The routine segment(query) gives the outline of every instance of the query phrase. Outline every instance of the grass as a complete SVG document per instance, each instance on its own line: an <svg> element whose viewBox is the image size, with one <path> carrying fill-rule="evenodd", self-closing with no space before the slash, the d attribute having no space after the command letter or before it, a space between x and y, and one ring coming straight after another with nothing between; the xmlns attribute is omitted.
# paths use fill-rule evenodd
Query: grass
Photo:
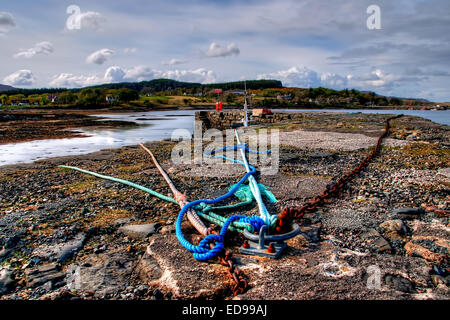
<svg viewBox="0 0 450 320"><path fill-rule="evenodd" d="M98 179L94 179L93 177L88 176L86 180L78 182L65 186L68 189L66 189L69 194L78 193L91 189L94 186Z"/></svg>
<svg viewBox="0 0 450 320"><path fill-rule="evenodd" d="M122 218L133 217L134 213L121 209L117 209L105 208L93 218L88 222L89 226L108 227L112 225L115 220Z"/></svg>
<svg viewBox="0 0 450 320"><path fill-rule="evenodd" d="M436 145L423 143L413 143L406 146L399 150L403 155L409 158L416 160L418 167L426 169L435 168L443 168L447 167L450 162L450 149L445 149L437 147Z"/></svg>

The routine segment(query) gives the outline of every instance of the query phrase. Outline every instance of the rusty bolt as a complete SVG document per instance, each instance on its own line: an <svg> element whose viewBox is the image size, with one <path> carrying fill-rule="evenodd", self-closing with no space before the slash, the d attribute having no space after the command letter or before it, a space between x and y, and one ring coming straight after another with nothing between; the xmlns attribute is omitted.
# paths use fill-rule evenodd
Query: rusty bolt
<svg viewBox="0 0 450 320"><path fill-rule="evenodd" d="M274 245L274 244L275 243L271 242L268 247L267 250L268 253L275 253L276 251Z"/></svg>

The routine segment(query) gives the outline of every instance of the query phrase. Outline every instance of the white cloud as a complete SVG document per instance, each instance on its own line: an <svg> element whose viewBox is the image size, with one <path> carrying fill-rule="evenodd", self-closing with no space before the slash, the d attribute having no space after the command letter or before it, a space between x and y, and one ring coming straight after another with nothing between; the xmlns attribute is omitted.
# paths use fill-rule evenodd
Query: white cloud
<svg viewBox="0 0 450 320"><path fill-rule="evenodd" d="M10 13L6 12L0 12L0 35L4 34L8 32L10 28L15 27L16 25L12 15Z"/></svg>
<svg viewBox="0 0 450 320"><path fill-rule="evenodd" d="M207 83L212 83L216 82L216 78L214 72L210 70L207 70L203 68L192 70L172 70L163 72L161 77L164 78L174 79L174 80L190 82Z"/></svg>
<svg viewBox="0 0 450 320"><path fill-rule="evenodd" d="M143 81L150 80L158 78L165 78L172 79L180 81L195 82L206 83L211 83L216 81L215 75L213 71L202 68L191 70L169 70L167 71L152 69L146 66L138 66L133 68L126 71L125 77L131 81Z"/></svg>
<svg viewBox="0 0 450 320"><path fill-rule="evenodd" d="M171 59L167 61L163 61L162 64L165 65L177 65L186 63L189 61L177 59L172 58L174 59Z"/></svg>
<svg viewBox="0 0 450 320"><path fill-rule="evenodd" d="M14 55L14 58L31 58L38 54L43 54L47 55L53 52L54 50L53 44L47 41L37 43L34 47L24 50L20 51Z"/></svg>
<svg viewBox="0 0 450 320"><path fill-rule="evenodd" d="M125 77L131 81L144 81L153 79L158 78L158 74L160 74L160 71L149 68L151 67L144 66L140 65L142 66L137 66L130 69L126 70Z"/></svg>
<svg viewBox="0 0 450 320"><path fill-rule="evenodd" d="M240 51L240 50L235 43L230 43L229 45L225 46L220 45L214 42L213 42L205 54L208 57L222 57L235 55L239 55Z"/></svg>
<svg viewBox="0 0 450 320"><path fill-rule="evenodd" d="M326 72L328 73L322 73L320 77L321 82L321 86L329 88L338 89L343 89L347 88L348 84L348 76L344 77L340 75L334 73L330 73Z"/></svg>
<svg viewBox="0 0 450 320"><path fill-rule="evenodd" d="M123 81L125 75L125 71L121 68L117 66L110 66L105 72L103 77L96 75L74 75L70 73L62 73L53 77L52 81L48 84L52 87L62 87L67 88L78 87L82 87L96 85L104 83L108 83L119 82Z"/></svg>
<svg viewBox="0 0 450 320"><path fill-rule="evenodd" d="M108 82L119 82L123 81L125 74L126 74L124 70L121 68L117 66L112 66L107 69L104 76L104 80L105 80Z"/></svg>
<svg viewBox="0 0 450 320"><path fill-rule="evenodd" d="M286 70L283 70L272 73L258 75L256 79L274 79L282 81L283 85L289 87L311 88L320 87L325 87L340 90L348 87L348 82L352 75L342 76L338 74L328 72L320 74L313 70L306 67L298 67L294 66Z"/></svg>
<svg viewBox="0 0 450 320"><path fill-rule="evenodd" d="M76 75L68 73L63 73L54 76L52 80L49 84L52 87L65 87L65 88L90 86L100 84L127 81L133 81L135 82L146 81L159 78L166 78L181 81L207 83L211 83L216 81L213 71L201 68L193 70L172 70L168 71L152 69L146 66L137 66L131 69L125 70L117 66L113 66L108 68L103 76L93 75Z"/></svg>
<svg viewBox="0 0 450 320"><path fill-rule="evenodd" d="M98 76L93 75L87 76L82 75L78 76L68 73L62 73L53 77L53 80L49 84L51 87L64 88L82 87L87 86L99 84L101 80Z"/></svg>
<svg viewBox="0 0 450 320"><path fill-rule="evenodd" d="M288 86L305 88L314 87L318 87L322 84L319 75L314 71L305 67L300 68L298 67L292 67L289 69L267 74L261 74L257 76L257 79L274 79L282 81L284 86Z"/></svg>
<svg viewBox="0 0 450 320"><path fill-rule="evenodd" d="M4 83L9 85L16 86L27 86L33 84L36 80L33 74L30 70L24 69L15 72L5 77L3 80Z"/></svg>
<svg viewBox="0 0 450 320"><path fill-rule="evenodd" d="M376 69L367 74L355 76L350 77L351 82L350 83L354 86L360 88L373 89L375 88L388 89L394 86L396 81L400 80L402 78L391 73L385 73L380 69Z"/></svg>
<svg viewBox="0 0 450 320"><path fill-rule="evenodd" d="M100 65L104 63L110 56L114 54L114 51L105 48L94 52L87 57L86 60L87 63L99 64Z"/></svg>

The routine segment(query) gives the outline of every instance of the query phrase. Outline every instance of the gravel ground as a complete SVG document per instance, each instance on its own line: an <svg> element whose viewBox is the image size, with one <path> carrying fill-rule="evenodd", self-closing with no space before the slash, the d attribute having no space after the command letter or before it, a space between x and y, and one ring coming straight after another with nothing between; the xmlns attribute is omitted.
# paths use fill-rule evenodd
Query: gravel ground
<svg viewBox="0 0 450 320"><path fill-rule="evenodd" d="M171 242L173 225L180 208L125 186L57 167L60 163L130 180L167 195L171 192L145 153L137 145L84 155L43 160L31 164L0 167L0 299L178 299L203 297L229 298L229 291L212 283L206 291L192 288L186 292L178 290L169 272L178 265L170 260L172 256L187 263L193 258L183 249L164 256L162 237ZM448 213L450 197L448 127L417 118L405 117L394 122L388 145L384 145L380 155L344 188L338 196L318 210L307 214L299 222L305 235L297 237L285 255L275 262L237 255L250 277L263 270L268 270L268 279L254 282L244 298L261 299L265 290L286 299L330 299L347 298L346 290L362 299L448 299L449 266L448 261L449 240ZM278 212L285 206L302 204L359 163L382 130L385 116L364 115L340 116L314 115L303 122L277 126L281 131L280 164L278 172L272 175L257 174L258 181L270 187L279 202L267 205L270 212ZM213 198L224 194L245 172L239 164L175 165L169 161L174 142L162 141L147 144L179 188L191 199ZM361 266L371 264L386 263L383 291L377 292L351 286L354 276L365 277ZM157 234L147 233L140 239L126 233L120 228L131 224L151 225ZM86 272L81 290L71 290L67 281L78 265ZM205 264L194 262L198 273L176 278L177 284L189 287L193 277L200 277ZM235 253L242 239L237 235L226 243ZM214 265L218 277L207 276L210 282L228 276L219 266ZM257 214L257 206L251 206L238 212L247 215ZM183 228L190 238L198 240L186 223ZM276 285L277 270L283 270L282 283ZM149 240L152 244L152 256L147 256ZM299 277L305 280L305 287L299 287ZM415 208L410 212L397 211L402 208ZM421 210L424 206L433 210Z"/></svg>

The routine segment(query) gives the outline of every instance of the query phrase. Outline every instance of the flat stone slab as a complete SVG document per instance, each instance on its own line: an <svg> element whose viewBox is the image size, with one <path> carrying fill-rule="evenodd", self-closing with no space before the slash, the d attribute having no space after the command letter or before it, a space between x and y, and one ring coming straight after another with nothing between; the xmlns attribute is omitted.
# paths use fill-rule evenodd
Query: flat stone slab
<svg viewBox="0 0 450 320"><path fill-rule="evenodd" d="M9 268L4 267L0 267L0 295L4 294L5 293L13 286L14 282L14 281L12 278L13 273L12 272Z"/></svg>
<svg viewBox="0 0 450 320"><path fill-rule="evenodd" d="M243 294L233 298L238 300L291 299L297 300L310 299L418 299L443 298L433 293L407 289L407 293L394 283L410 283L412 288L425 287L429 278L428 273L430 268L422 258L371 253L365 253L339 248L329 240L314 243L307 240L301 235L288 241L289 246L279 259L275 259L243 255L235 252L233 256L238 266L249 280L249 289ZM190 253L179 244L175 236L165 234L152 237L141 267L138 267L141 279L146 280L146 284L164 289L173 293L175 299L193 299L207 297L219 297L228 292L234 284L226 268L213 259L209 262L200 262L195 260ZM368 286L368 280L374 270L379 270L379 287L374 289ZM401 280L392 282L393 278Z"/></svg>
<svg viewBox="0 0 450 320"><path fill-rule="evenodd" d="M358 133L345 133L325 131L314 131L297 130L293 131L281 131L279 134L279 141L281 145L293 146L304 150L311 149L331 150L350 151L355 151L369 148L377 143L377 138ZM403 146L409 143L408 141L388 138L382 143L387 146ZM250 141L258 138L255 136L250 136ZM245 135L241 138L244 139Z"/></svg>
<svg viewBox="0 0 450 320"><path fill-rule="evenodd" d="M35 287L46 284L51 281L52 285L64 280L66 276L65 272L61 272L61 269L59 265L54 263L50 263L26 270L25 273L26 277L27 287Z"/></svg>
<svg viewBox="0 0 450 320"><path fill-rule="evenodd" d="M213 259L209 262L200 262L194 259L191 253L181 246L175 235L170 235L164 234L152 238L147 249L147 255L153 259L148 268L145 277L150 280L147 284L159 287L172 292L177 299L189 299L219 297L230 290L230 286L232 281L226 268L219 264L217 259ZM140 272L143 272L142 267Z"/></svg>
<svg viewBox="0 0 450 320"><path fill-rule="evenodd" d="M87 239L87 234L80 233L71 240L63 243L59 243L51 245L42 245L34 249L32 255L41 258L45 260L52 261L63 262L71 258L78 253L85 243Z"/></svg>
<svg viewBox="0 0 450 320"><path fill-rule="evenodd" d="M91 292L95 298L111 298L118 292L125 289L130 280L130 278L136 265L135 259L127 251L125 247L111 248L100 254L91 254L82 258L78 261L79 271L79 282L74 282L74 286L79 286L78 290L82 292Z"/></svg>
<svg viewBox="0 0 450 320"><path fill-rule="evenodd" d="M123 226L119 228L119 232L120 232L131 238L141 240L146 238L152 235L157 233L158 229L161 225L157 223L151 223L149 224L133 225L129 225Z"/></svg>

